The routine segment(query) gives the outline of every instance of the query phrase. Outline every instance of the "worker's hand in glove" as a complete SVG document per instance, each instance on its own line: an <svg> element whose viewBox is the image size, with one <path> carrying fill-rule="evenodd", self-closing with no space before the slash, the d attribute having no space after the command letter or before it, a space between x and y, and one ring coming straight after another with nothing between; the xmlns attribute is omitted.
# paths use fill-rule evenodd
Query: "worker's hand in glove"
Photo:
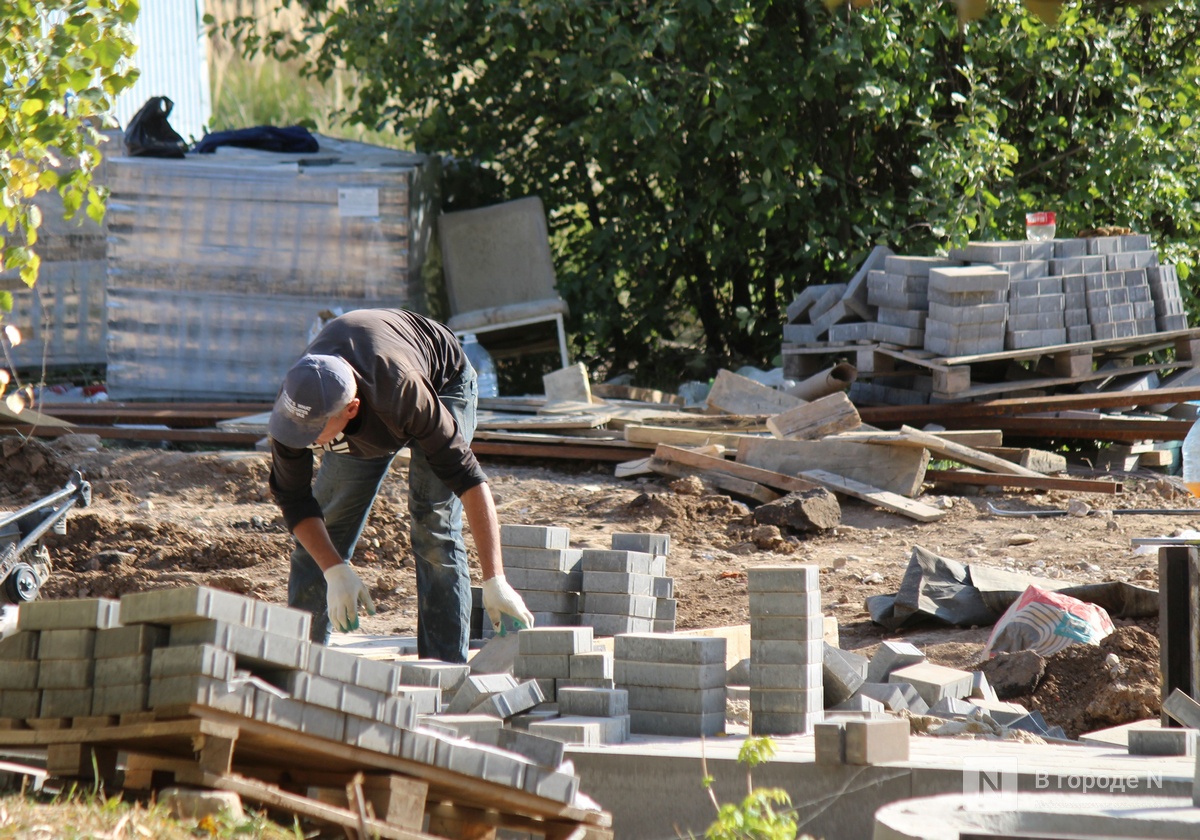
<svg viewBox="0 0 1200 840"><path fill-rule="evenodd" d="M503 575L497 575L489 579L483 581L482 588L483 605L496 631L502 633L502 617L507 614L517 620L526 628L533 628L534 620L519 594L509 585Z"/></svg>
<svg viewBox="0 0 1200 840"><path fill-rule="evenodd" d="M360 604L365 607L368 614L375 615L375 608L367 588L350 565L346 563L339 563L323 571L327 584L327 610L330 621L334 628L341 632L348 632L359 628L358 609Z"/></svg>

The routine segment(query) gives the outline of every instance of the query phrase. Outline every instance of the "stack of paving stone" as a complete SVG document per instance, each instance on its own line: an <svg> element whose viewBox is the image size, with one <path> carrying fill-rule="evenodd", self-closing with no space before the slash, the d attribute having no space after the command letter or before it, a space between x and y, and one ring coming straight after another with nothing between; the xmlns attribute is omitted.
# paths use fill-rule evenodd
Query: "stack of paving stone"
<svg viewBox="0 0 1200 840"><path fill-rule="evenodd" d="M718 637L696 637L648 633L619 635L614 638L614 676L617 687L627 690L631 732L667 736L699 737L725 733L726 663L726 640Z"/></svg>
<svg viewBox="0 0 1200 840"><path fill-rule="evenodd" d="M1159 265L1146 267L1147 280L1151 293L1155 311L1155 323L1158 331L1173 331L1187 328L1187 320L1179 284L1178 274L1174 265Z"/></svg>
<svg viewBox="0 0 1200 840"><path fill-rule="evenodd" d="M516 525L504 524L500 529L502 559L508 583L520 593L538 626L569 626L578 624L579 597L582 581L580 568L581 550L569 548L569 529L560 527ZM489 626L485 621L485 636Z"/></svg>
<svg viewBox="0 0 1200 840"><path fill-rule="evenodd" d="M974 355L1001 351L1005 348L1008 308L1006 304L1010 280L1009 271L991 266L951 266L931 269L929 277L929 313L924 338L924 349L942 356Z"/></svg>
<svg viewBox="0 0 1200 840"><path fill-rule="evenodd" d="M618 533L612 536L612 550L584 549L580 563L583 576L580 623L594 628L597 634L607 636L633 632L648 632L660 629L659 622L670 624L670 631L674 629L674 599L655 597L661 586L658 582L666 577L666 557L669 547L669 534Z"/></svg>
<svg viewBox="0 0 1200 840"><path fill-rule="evenodd" d="M750 673L751 732L756 735L807 734L823 717L824 702L822 676L824 621L821 613L818 567L809 565L761 566L748 569L751 642Z"/></svg>
<svg viewBox="0 0 1200 840"><path fill-rule="evenodd" d="M494 731L544 702L537 682L471 677L467 666L425 660L401 664L366 659L309 642L310 614L202 586L130 594L121 598L31 602L20 607L16 632L0 641L0 714L11 727L32 719L73 718L75 725L108 726L119 717L151 712L158 718L187 716L193 706L209 707L336 742L430 764L566 802L573 801L579 780L567 769L489 744L509 742ZM446 696L448 709L470 706L465 714L435 716ZM463 740L463 733L477 734L479 740ZM420 684L406 687L405 676Z"/></svg>
<svg viewBox="0 0 1200 840"><path fill-rule="evenodd" d="M948 259L891 255L886 257L883 270L870 271L867 277L868 303L876 308L876 321L865 337L871 340L911 347L920 347L925 339L929 306L929 290L930 271L935 268L951 266L958 264ZM831 328L830 341L845 340L843 335Z"/></svg>

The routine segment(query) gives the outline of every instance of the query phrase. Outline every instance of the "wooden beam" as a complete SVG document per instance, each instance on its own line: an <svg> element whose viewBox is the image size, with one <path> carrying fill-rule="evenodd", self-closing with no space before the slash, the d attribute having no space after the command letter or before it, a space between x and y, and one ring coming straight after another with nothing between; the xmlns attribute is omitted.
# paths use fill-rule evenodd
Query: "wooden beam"
<svg viewBox="0 0 1200 840"><path fill-rule="evenodd" d="M931 506L923 504L893 493L822 470L810 470L801 473L801 478L820 485L833 492L844 494L922 522L936 521L944 516L945 512Z"/></svg>
<svg viewBox="0 0 1200 840"><path fill-rule="evenodd" d="M594 446L583 444L525 444L508 442L473 440L471 444L472 451L477 455L505 457L526 457L588 461L609 461L622 462L645 456L645 450L628 447Z"/></svg>
<svg viewBox="0 0 1200 840"><path fill-rule="evenodd" d="M1183 440L1194 423L1189 420L1164 420L1133 418L1101 418L1093 419L1044 417L966 418L949 415L944 418L943 423L958 428L969 428L976 424L1000 427L1007 436L1047 438L1059 440L1098 440L1120 442L1134 442L1146 440Z"/></svg>
<svg viewBox="0 0 1200 840"><path fill-rule="evenodd" d="M927 433L909 426L902 426L901 431L912 444L922 446L931 452L967 465L979 467L997 473L1038 477L1039 473L998 457L990 455L982 451L943 439L932 433Z"/></svg>
<svg viewBox="0 0 1200 840"><path fill-rule="evenodd" d="M862 425L858 412L844 392L836 392L768 418L767 425L774 437L791 440L814 439L831 434L856 429Z"/></svg>
<svg viewBox="0 0 1200 840"><path fill-rule="evenodd" d="M681 428L644 425L629 425L623 429L625 440L630 443L651 446L662 444L682 446L699 446L717 444L733 450L741 439L763 437L759 435L750 435L721 431L697 430Z"/></svg>
<svg viewBox="0 0 1200 840"><path fill-rule="evenodd" d="M706 405L709 413L744 414L764 414L773 415L804 403L804 401L769 387L747 377L742 376L722 368L718 373L713 385L706 399Z"/></svg>
<svg viewBox="0 0 1200 840"><path fill-rule="evenodd" d="M761 504L775 501L781 498L780 494L760 484L717 470L700 469L655 458L649 459L649 469L656 473L675 478L696 476L708 481L718 488L755 501Z"/></svg>
<svg viewBox="0 0 1200 840"><path fill-rule="evenodd" d="M88 434L97 436L103 439L207 443L240 447L251 446L266 436L262 434L224 431L215 429L153 429L79 425L66 427L12 425L0 427L0 434L18 434L26 437L53 438L74 434Z"/></svg>
<svg viewBox="0 0 1200 840"><path fill-rule="evenodd" d="M1016 487L1028 489L1073 491L1103 494L1119 494L1123 492L1122 486L1116 482L1111 481L1067 478L1044 476L1037 477L996 474L957 470L927 470L926 481L982 486L1003 487Z"/></svg>
<svg viewBox="0 0 1200 840"><path fill-rule="evenodd" d="M655 451L655 458L662 461L678 463L698 469L721 471L733 476L788 492L802 492L814 489L818 484L795 477L700 453L683 448L660 444Z"/></svg>

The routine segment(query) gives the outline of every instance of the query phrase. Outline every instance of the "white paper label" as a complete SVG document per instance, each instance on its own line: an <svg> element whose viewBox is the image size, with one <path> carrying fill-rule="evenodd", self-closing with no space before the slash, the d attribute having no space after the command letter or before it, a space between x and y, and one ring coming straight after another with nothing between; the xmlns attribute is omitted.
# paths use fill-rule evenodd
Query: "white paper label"
<svg viewBox="0 0 1200 840"><path fill-rule="evenodd" d="M338 188L338 211L340 216L348 217L379 216L379 188Z"/></svg>

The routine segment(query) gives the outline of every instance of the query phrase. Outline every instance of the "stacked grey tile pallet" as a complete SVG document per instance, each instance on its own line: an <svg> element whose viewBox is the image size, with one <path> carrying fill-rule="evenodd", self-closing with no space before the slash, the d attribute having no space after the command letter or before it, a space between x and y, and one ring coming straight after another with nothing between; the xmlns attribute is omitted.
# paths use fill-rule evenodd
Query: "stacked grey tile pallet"
<svg viewBox="0 0 1200 840"><path fill-rule="evenodd" d="M669 550L669 534L614 533L610 549L570 549L569 529L558 527L515 525L501 525L501 551L507 580L522 596L538 627L588 625L599 635L608 636L630 632L674 632L675 622L674 580L666 575L666 557Z"/></svg>
<svg viewBox="0 0 1200 840"><path fill-rule="evenodd" d="M103 727L123 716L152 712L159 718L187 716L191 707L209 707L333 741L433 765L569 803L578 789L578 779L569 770L495 745L511 738L491 732L545 700L535 682L521 683L511 677L473 677L465 665L419 661L400 664L369 660L308 642L311 619L309 614L201 586L126 595L120 600L35 601L21 606L16 632L0 641L0 715L12 726L33 719L66 719Z"/></svg>
<svg viewBox="0 0 1200 840"><path fill-rule="evenodd" d="M614 678L617 686L628 691L630 726L632 732L668 736L698 737L725 733L726 677L726 641L718 637L695 637L647 633L618 635L614 639Z"/></svg>
<svg viewBox="0 0 1200 840"><path fill-rule="evenodd" d="M822 678L824 623L821 608L817 566L761 566L748 569L751 643L750 672L750 692L751 730L754 735L811 734L814 724L823 719L824 700Z"/></svg>
<svg viewBox="0 0 1200 840"><path fill-rule="evenodd" d="M974 242L951 252L948 258L900 256L883 247L876 248L850 283L809 287L789 306L783 346L800 347L872 342L923 350L946 357L1025 349L1086 341L1131 338L1187 328L1175 267L1161 263L1147 235L1129 235L1036 241Z"/></svg>

